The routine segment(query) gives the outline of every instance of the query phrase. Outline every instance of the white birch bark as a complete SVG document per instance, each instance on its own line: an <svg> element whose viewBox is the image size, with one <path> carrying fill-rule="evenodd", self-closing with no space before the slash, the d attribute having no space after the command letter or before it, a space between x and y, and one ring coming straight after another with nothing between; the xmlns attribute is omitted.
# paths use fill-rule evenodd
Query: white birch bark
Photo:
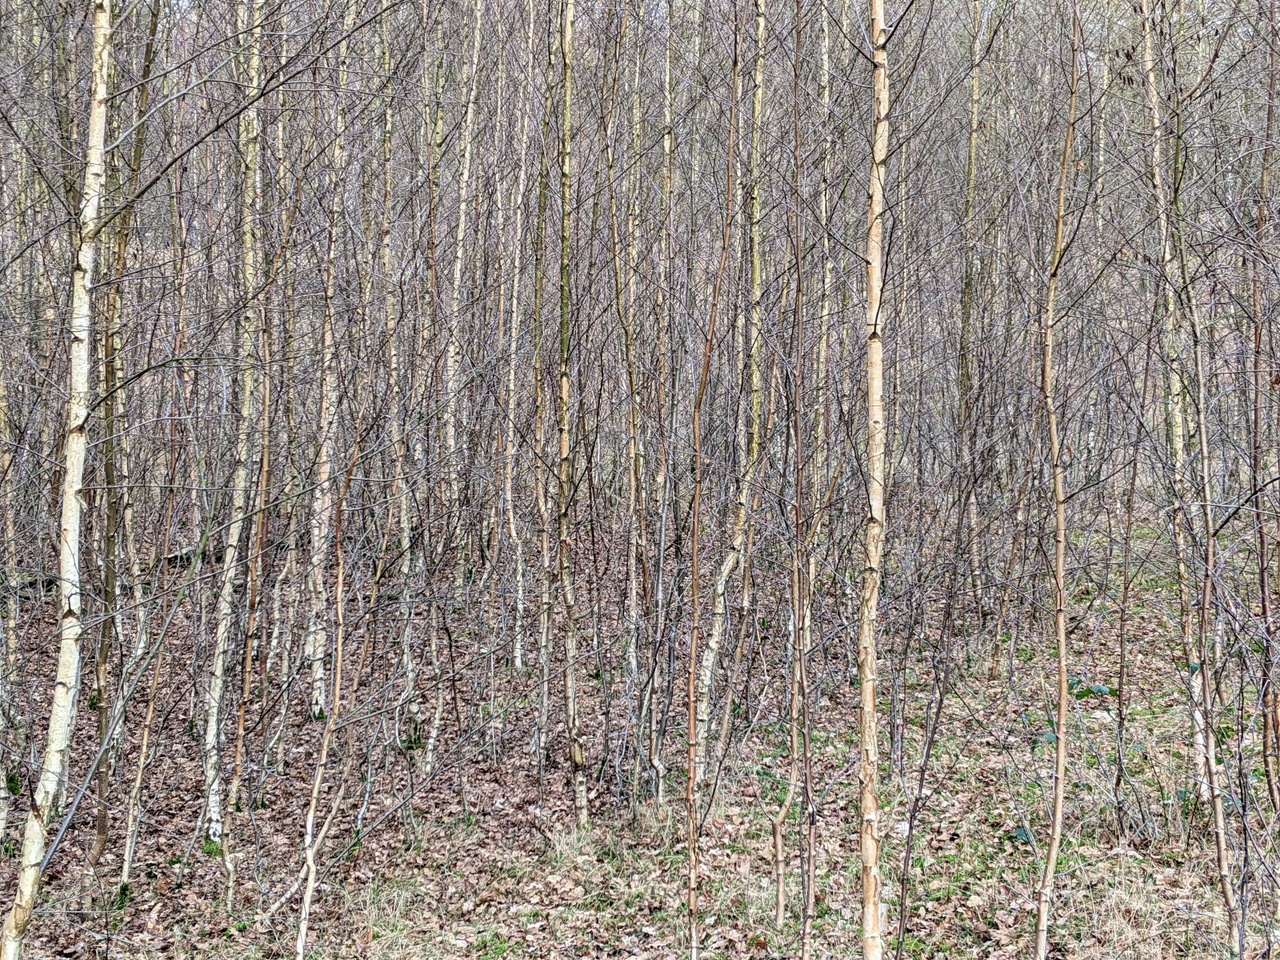
<svg viewBox="0 0 1280 960"><path fill-rule="evenodd" d="M104 148L107 123L112 26L110 0L92 0L93 37L90 97L83 188L75 238L69 335L69 370L59 544L59 656L43 764L25 827L14 899L0 934L0 958L19 960L25 933L35 907L55 798L64 784L71 743L81 664L82 613L80 554L83 484L90 410L91 299L105 175Z"/></svg>

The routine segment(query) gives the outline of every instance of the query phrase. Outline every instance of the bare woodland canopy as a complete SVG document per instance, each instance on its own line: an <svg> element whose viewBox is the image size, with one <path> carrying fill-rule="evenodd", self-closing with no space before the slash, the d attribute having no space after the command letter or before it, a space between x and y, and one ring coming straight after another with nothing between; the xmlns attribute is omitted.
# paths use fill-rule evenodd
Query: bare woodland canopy
<svg viewBox="0 0 1280 960"><path fill-rule="evenodd" d="M0 0L0 746L6 959L28 954L378 956L391 877L421 906L393 955L689 956L1259 956L1280 938L1280 669L1275 617L1280 419L1273 175L1280 49L1276 0L858 0L440 0Z"/></svg>

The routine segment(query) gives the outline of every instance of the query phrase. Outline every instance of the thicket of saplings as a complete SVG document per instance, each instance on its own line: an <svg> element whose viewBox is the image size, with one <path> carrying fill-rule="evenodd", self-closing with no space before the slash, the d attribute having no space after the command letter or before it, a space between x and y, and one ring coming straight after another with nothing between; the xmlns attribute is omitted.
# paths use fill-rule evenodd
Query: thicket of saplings
<svg viewBox="0 0 1280 960"><path fill-rule="evenodd" d="M1188 934L1131 955L1260 955L1274 938L1280 727L1272 585L1277 557L1275 162L1279 40L1275 0L841 2L297 0L7 3L0 58L0 514L3 518L0 835L9 864L1 953L180 949L204 936L300 957L363 949L344 898L429 858L481 808L539 873L553 837L639 836L645 817L678 855L647 873L671 912L638 949L733 954L733 944L799 956L962 948L981 929L1022 953L1094 956L1082 929L1122 908L1079 906L1127 862L1182 870L1181 906ZM952 927L933 852L967 818L996 834L973 875L1023 906L981 905ZM723 893L726 813L750 818L743 869L769 904L758 917ZM432 930L460 923L439 899ZM617 900L575 909L630 916Z"/></svg>

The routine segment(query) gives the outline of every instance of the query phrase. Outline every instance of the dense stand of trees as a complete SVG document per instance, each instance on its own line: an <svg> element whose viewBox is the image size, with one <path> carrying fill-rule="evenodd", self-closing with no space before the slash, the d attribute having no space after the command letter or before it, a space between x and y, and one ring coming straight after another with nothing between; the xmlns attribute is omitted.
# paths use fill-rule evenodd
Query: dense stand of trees
<svg viewBox="0 0 1280 960"><path fill-rule="evenodd" d="M2 836L14 860L3 955L17 957L39 902L39 878L77 832L114 908L129 910L136 856L167 756L191 754L203 773L185 825L225 869L225 909L296 916L300 958L337 822L389 831L370 798L410 811L422 783L465 780L475 757L532 756L542 785L567 777L572 813L544 828L569 831L641 804L684 804L689 950L698 955L700 825L749 737L774 742L782 793L772 817L777 923L799 917L801 953L813 951L823 785L814 781L812 738L851 683L862 690L848 776L861 781L859 821L839 841L861 851L863 953L895 949L894 916L917 878L881 890L880 781L902 783L914 819L946 698L1055 673L1040 835L1036 957L1048 956L1072 750L1071 712L1082 691L1105 691L1115 717L1109 830L1130 840L1157 833L1162 808L1126 770L1127 670L1158 663L1182 692L1185 792L1203 820L1221 903L1221 941L1243 951L1275 917L1280 784L1280 657L1274 624L1280 419L1272 178L1280 37L1274 0L889 3L512 0L216 0L210 3L6 0L0 8L0 398ZM250 812L277 801L306 812L293 861L264 874ZM1101 675L1092 650L1101 635L1119 640L1118 671ZM1153 600L1167 630L1136 623L1137 582ZM786 881L798 842L803 898L789 903ZM903 691L923 681L934 691L924 710Z"/></svg>

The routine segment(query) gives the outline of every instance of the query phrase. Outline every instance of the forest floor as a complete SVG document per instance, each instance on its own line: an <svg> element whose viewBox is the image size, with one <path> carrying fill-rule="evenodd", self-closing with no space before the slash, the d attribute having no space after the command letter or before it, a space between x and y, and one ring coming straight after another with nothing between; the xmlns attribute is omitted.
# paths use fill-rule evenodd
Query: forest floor
<svg viewBox="0 0 1280 960"><path fill-rule="evenodd" d="M444 748L437 778L408 786L411 762L349 785L326 852L306 954L315 958L666 958L687 955L684 891L686 858L682 770L670 771L667 802L633 808L604 785L593 792L591 829L575 833L564 767L550 764L540 780L524 720L504 731L499 716L463 766ZM890 950L909 958L1027 956L1034 931L1034 895L1047 828L1053 756L1050 710L1053 670L1050 645L1038 640L1019 648L1016 679L987 680L985 666L951 674L924 778L919 763L939 679L924 669L904 679L901 738L891 737L888 709L882 737L884 876ZM1114 695L1117 655L1113 625L1073 639L1075 690L1063 845L1050 940L1057 958L1227 957L1222 905L1215 886L1210 825L1188 780L1186 694L1170 653L1173 631L1157 609L1136 605L1132 621L1124 838L1117 831ZM128 903L116 899L123 812L113 809L113 840L95 868L84 867L94 831L92 814L81 811L54 859L27 956L258 958L294 956L298 897L267 918L263 911L297 875L316 741L290 748L290 773L265 789L260 807L231 820L238 881L230 913L222 904L227 879L219 852L201 846L195 824L202 791L198 736L173 733L185 720L180 700L169 708L167 746L148 771L146 823ZM772 827L788 774L786 726L762 712L725 764L701 840L702 957L799 957L802 896L798 802L787 825L787 922L775 927ZM814 957L857 956L860 933L856 686L831 681L824 689L812 736L819 836ZM94 720L81 709L77 770L86 770ZM336 795L336 763L319 794L322 815ZM117 789L125 793L137 746L127 749ZM679 756L680 718L673 717L669 756ZM909 833L913 844L903 906L902 869ZM905 763L898 768L889 744L900 742ZM555 740L551 752L559 765L564 741ZM589 709L583 728L600 729Z"/></svg>

